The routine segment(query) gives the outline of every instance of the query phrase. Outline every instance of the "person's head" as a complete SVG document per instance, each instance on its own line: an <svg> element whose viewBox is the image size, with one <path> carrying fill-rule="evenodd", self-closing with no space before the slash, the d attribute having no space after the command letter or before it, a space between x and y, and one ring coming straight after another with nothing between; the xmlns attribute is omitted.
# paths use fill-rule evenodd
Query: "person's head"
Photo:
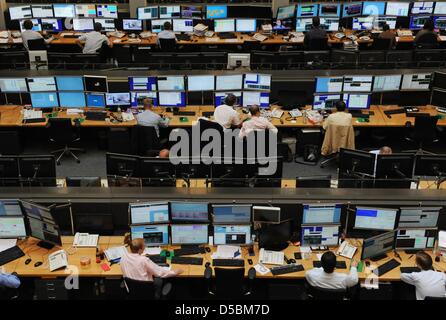
<svg viewBox="0 0 446 320"><path fill-rule="evenodd" d="M433 20L428 19L424 24L423 29L431 31L435 30L434 29L434 25L432 21Z"/></svg>
<svg viewBox="0 0 446 320"><path fill-rule="evenodd" d="M316 16L312 18L312 23L313 27L319 27L320 25L320 18Z"/></svg>
<svg viewBox="0 0 446 320"><path fill-rule="evenodd" d="M423 251L419 251L416 255L416 263L417 265L420 269L425 271L430 270L432 269L433 261L430 255L426 253Z"/></svg>
<svg viewBox="0 0 446 320"><path fill-rule="evenodd" d="M336 266L336 256L333 252L329 251L323 254L321 258L321 265L323 269L326 273L333 273L334 270Z"/></svg>
<svg viewBox="0 0 446 320"><path fill-rule="evenodd" d="M391 148L387 146L384 146L380 148L379 153L379 154L384 155L391 155L393 152Z"/></svg>
<svg viewBox="0 0 446 320"><path fill-rule="evenodd" d="M146 109L150 109L153 105L152 99L150 98L144 98L143 101L143 108Z"/></svg>
<svg viewBox="0 0 446 320"><path fill-rule="evenodd" d="M144 252L145 246L144 240L142 238L138 238L132 240L128 243L131 253L140 254L143 252Z"/></svg>
<svg viewBox="0 0 446 320"><path fill-rule="evenodd" d="M32 29L34 25L32 21L30 20L25 20L23 24L24 29L27 30L32 30Z"/></svg>
<svg viewBox="0 0 446 320"><path fill-rule="evenodd" d="M259 116L260 114L260 109L258 105L253 105L249 107L250 114L253 116Z"/></svg>
<svg viewBox="0 0 446 320"><path fill-rule="evenodd" d="M390 30L390 26L386 23L384 23L383 28L382 26L383 31L387 31Z"/></svg>
<svg viewBox="0 0 446 320"><path fill-rule="evenodd" d="M167 149L164 149L160 150L159 154L159 158L168 158L169 156L169 150Z"/></svg>
<svg viewBox="0 0 446 320"><path fill-rule="evenodd" d="M229 106L233 106L235 105L237 101L237 97L233 94L229 93L225 98L225 104Z"/></svg>
<svg viewBox="0 0 446 320"><path fill-rule="evenodd" d="M342 112L346 110L346 106L345 102L341 100L342 101L337 101L335 105L337 111Z"/></svg>
<svg viewBox="0 0 446 320"><path fill-rule="evenodd" d="M164 30L172 30L172 26L170 22L166 21L163 26L164 26Z"/></svg>
<svg viewBox="0 0 446 320"><path fill-rule="evenodd" d="M98 22L94 23L94 31L99 32L103 31L102 30L102 24Z"/></svg>

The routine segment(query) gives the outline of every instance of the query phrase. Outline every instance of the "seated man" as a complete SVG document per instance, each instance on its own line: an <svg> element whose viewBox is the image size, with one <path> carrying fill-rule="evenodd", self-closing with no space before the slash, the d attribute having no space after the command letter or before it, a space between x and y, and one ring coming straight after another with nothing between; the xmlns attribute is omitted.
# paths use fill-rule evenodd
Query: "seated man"
<svg viewBox="0 0 446 320"><path fill-rule="evenodd" d="M158 33L157 38L157 42L159 46L160 44L159 38L160 39L175 39L176 41L176 36L174 32L172 31L172 27L171 23L167 21L167 22L164 23L163 28L164 30Z"/></svg>
<svg viewBox="0 0 446 320"><path fill-rule="evenodd" d="M153 104L151 98L145 98L143 101L143 106L144 112L137 114L136 118L138 125L143 126L153 126L157 133L158 137L160 136L160 132L159 127L167 127L169 123L169 118L161 116L153 111Z"/></svg>
<svg viewBox="0 0 446 320"><path fill-rule="evenodd" d="M335 106L337 112L335 112L331 114L324 120L323 124L323 128L326 129L330 123L331 124L332 124L340 126L350 126L352 123L352 116L350 113L346 112L346 105L344 101L337 101Z"/></svg>
<svg viewBox="0 0 446 320"><path fill-rule="evenodd" d="M383 28L382 26L383 32L381 32L378 38L383 39L388 39L390 40L390 44L389 49L394 49L396 46L396 36L394 32L390 30L390 26L386 23L384 23Z"/></svg>
<svg viewBox="0 0 446 320"><path fill-rule="evenodd" d="M422 30L421 30L417 33L415 38L414 40L415 44L418 44L423 37L428 34L434 35L436 36L437 34L434 30L435 28L433 23L430 19L425 22L425 23Z"/></svg>
<svg viewBox="0 0 446 320"><path fill-rule="evenodd" d="M259 106L255 105L254 105L249 108L249 109L251 116L251 117L248 121L243 122L242 127L239 133L239 137L242 138L247 136L251 131L258 130L265 130L267 129L272 131L276 134L278 132L277 128L267 119L263 117L260 116L260 110Z"/></svg>
<svg viewBox="0 0 446 320"><path fill-rule="evenodd" d="M326 289L346 289L356 285L358 282L357 266L357 262L353 260L351 264L350 274L334 272L336 265L336 256L333 252L329 251L323 254L321 258L321 268L315 268L306 272L305 277L309 284L314 287Z"/></svg>
<svg viewBox="0 0 446 320"><path fill-rule="evenodd" d="M446 275L442 272L438 272L433 270L433 263L432 259L430 255L422 251L421 251L416 254L416 261L417 267L421 269L421 272L407 273L401 273L401 280L404 282L415 286L416 290L416 300L424 300L426 296L433 297L446 297Z"/></svg>
<svg viewBox="0 0 446 320"><path fill-rule="evenodd" d="M310 44L311 40L320 39L325 39L327 38L327 34L325 30L320 27L320 18L318 17L313 17L312 20L312 25L310 30L305 34L304 41L304 46L309 49L313 48L310 48Z"/></svg>
<svg viewBox="0 0 446 320"><path fill-rule="evenodd" d="M27 50L29 49L28 45L28 41L31 40L44 39L42 35L38 32L32 30L34 25L32 21L30 20L26 20L23 22L23 26L25 30L21 33L23 45ZM49 44L53 39L53 37L44 40L46 44Z"/></svg>
<svg viewBox="0 0 446 320"><path fill-rule="evenodd" d="M101 33L102 29L101 23L97 22L94 25L94 31L92 31L83 35L76 40L76 42L83 50L82 52L85 54L92 54L97 53L99 49L100 49L105 42L111 49L113 47L113 43L109 40L107 36Z"/></svg>
<svg viewBox="0 0 446 320"><path fill-rule="evenodd" d="M242 116L235 110L233 108L237 101L237 97L232 94L228 94L224 100L224 104L216 107L214 113L214 121L220 124L223 128L228 129L232 127L240 127L242 123Z"/></svg>

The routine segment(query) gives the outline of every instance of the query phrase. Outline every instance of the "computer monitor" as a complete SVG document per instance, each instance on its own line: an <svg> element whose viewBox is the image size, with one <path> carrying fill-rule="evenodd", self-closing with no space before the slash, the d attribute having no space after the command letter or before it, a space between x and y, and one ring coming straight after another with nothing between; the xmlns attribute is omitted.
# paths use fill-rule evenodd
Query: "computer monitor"
<svg viewBox="0 0 446 320"><path fill-rule="evenodd" d="M290 5L288 6L279 7L277 11L277 19L290 19L294 17L296 5Z"/></svg>
<svg viewBox="0 0 446 320"><path fill-rule="evenodd" d="M86 98L86 101L87 107L98 108L105 108L106 106L105 100L105 96L104 94L96 93L87 93L85 94Z"/></svg>
<svg viewBox="0 0 446 320"><path fill-rule="evenodd" d="M214 225L214 245L248 245L252 243L251 236L251 225Z"/></svg>
<svg viewBox="0 0 446 320"><path fill-rule="evenodd" d="M316 110L320 110L331 109L335 108L336 101L337 102L342 100L342 99L341 95L331 94L318 94L314 95L313 105L313 109Z"/></svg>
<svg viewBox="0 0 446 320"><path fill-rule="evenodd" d="M401 83L402 75L383 75L381 76L374 76L373 91L374 92L384 92L395 91L399 91Z"/></svg>
<svg viewBox="0 0 446 320"><path fill-rule="evenodd" d="M157 78L158 90L161 91L184 91L185 89L185 85L184 76L158 76Z"/></svg>
<svg viewBox="0 0 446 320"><path fill-rule="evenodd" d="M340 15L340 10L341 6L340 4L332 3L321 3L319 6L319 16L322 17L339 17Z"/></svg>
<svg viewBox="0 0 446 320"><path fill-rule="evenodd" d="M235 30L235 19L217 19L219 20L214 20L214 31L218 33L219 32L234 32Z"/></svg>
<svg viewBox="0 0 446 320"><path fill-rule="evenodd" d="M97 17L102 18L108 18L117 19L118 17L118 6L114 4L99 4L96 6L97 16Z"/></svg>
<svg viewBox="0 0 446 320"><path fill-rule="evenodd" d="M214 91L215 89L215 77L214 75L210 75L196 76L190 75L187 77L188 85L188 91Z"/></svg>
<svg viewBox="0 0 446 320"><path fill-rule="evenodd" d="M253 33L257 31L257 20L255 19L236 19L236 32L247 33Z"/></svg>
<svg viewBox="0 0 446 320"><path fill-rule="evenodd" d="M148 157L146 158L141 158L140 165L141 163L141 173L140 175L143 179L143 184L148 185L153 185L157 186L162 185L175 186L176 167L171 162L168 158L154 158ZM149 180L153 178L153 181Z"/></svg>
<svg viewBox="0 0 446 320"><path fill-rule="evenodd" d="M316 88L315 92L318 93L341 93L343 89L343 77L341 76L339 77L317 77L316 80Z"/></svg>
<svg viewBox="0 0 446 320"><path fill-rule="evenodd" d="M244 204L234 204L230 205L213 205L212 208L213 224L250 224L251 218L252 205L248 204L244 205Z"/></svg>
<svg viewBox="0 0 446 320"><path fill-rule="evenodd" d="M216 78L216 90L242 90L243 84L243 76L244 75L241 74L237 75L217 75Z"/></svg>
<svg viewBox="0 0 446 320"><path fill-rule="evenodd" d="M434 11L434 6L435 2L414 2L412 3L411 14L417 15L415 14L432 14Z"/></svg>
<svg viewBox="0 0 446 320"><path fill-rule="evenodd" d="M326 17L324 18L320 18L320 27L325 30L328 31L338 31L339 29L339 18L335 17Z"/></svg>
<svg viewBox="0 0 446 320"><path fill-rule="evenodd" d="M446 104L446 91L444 90L438 90L434 89L433 88L432 93L431 105L440 107L444 107Z"/></svg>
<svg viewBox="0 0 446 320"><path fill-rule="evenodd" d="M444 30L446 29L446 16L435 16L433 17L434 21L434 27L435 29Z"/></svg>
<svg viewBox="0 0 446 320"><path fill-rule="evenodd" d="M344 80L343 91L346 92L371 92L372 90L373 76L354 76L346 75L345 77L344 75Z"/></svg>
<svg viewBox="0 0 446 320"><path fill-rule="evenodd" d="M185 92L171 91L161 91L159 92L158 93L158 102L159 106L172 107L185 107L186 103Z"/></svg>
<svg viewBox="0 0 446 320"><path fill-rule="evenodd" d="M269 92L262 92L248 91L244 91L243 94L242 100L242 104L244 107L248 107L253 105L257 105L260 107L266 108L270 106L270 102L269 97L270 96Z"/></svg>
<svg viewBox="0 0 446 320"><path fill-rule="evenodd" d="M254 90L269 91L271 88L271 75L267 74L246 73L244 77L243 86L244 90Z"/></svg>
<svg viewBox="0 0 446 320"><path fill-rule="evenodd" d="M130 93L128 92L122 92L120 93L106 93L105 95L106 101L106 105L109 106L129 106L131 105L130 98Z"/></svg>
<svg viewBox="0 0 446 320"><path fill-rule="evenodd" d="M398 211L397 209L387 208L360 207L356 207L354 228L357 229L373 230L386 231L394 230L396 225L396 220Z"/></svg>
<svg viewBox="0 0 446 320"><path fill-rule="evenodd" d="M360 16L362 12L363 5L362 2L353 2L351 3L344 3L342 9L343 7L342 13L342 17L351 17Z"/></svg>
<svg viewBox="0 0 446 320"><path fill-rule="evenodd" d="M435 14L446 14L446 2L442 1L439 1L435 3L434 15Z"/></svg>
<svg viewBox="0 0 446 320"><path fill-rule="evenodd" d="M41 92L37 93L33 92L34 93L30 93L31 103L32 107L35 108L55 108L59 107L59 103L58 96L56 92Z"/></svg>
<svg viewBox="0 0 446 320"><path fill-rule="evenodd" d="M54 13L54 17L59 18L74 18L75 16L75 5L73 4L58 3L54 3L53 6Z"/></svg>
<svg viewBox="0 0 446 320"><path fill-rule="evenodd" d="M404 74L403 77L402 81L401 90L429 90L432 74L430 73L426 73L422 74Z"/></svg>
<svg viewBox="0 0 446 320"><path fill-rule="evenodd" d="M27 84L25 78L1 78L0 81L0 92L4 93L7 92L27 92L28 90Z"/></svg>
<svg viewBox="0 0 446 320"><path fill-rule="evenodd" d="M126 31L142 31L143 29L143 21L138 19L124 19L122 20L123 26L123 30Z"/></svg>
<svg viewBox="0 0 446 320"><path fill-rule="evenodd" d="M377 155L376 178L392 178L411 179L414 165L415 157L413 154L400 154L382 155Z"/></svg>
<svg viewBox="0 0 446 320"><path fill-rule="evenodd" d="M158 6L149 6L145 7L139 7L137 10L137 16L139 20L143 20L158 19L159 17L159 10Z"/></svg>
<svg viewBox="0 0 446 320"><path fill-rule="evenodd" d="M75 7L75 12L77 17L91 18L95 18L96 16L96 6L93 4L76 4Z"/></svg>
<svg viewBox="0 0 446 320"><path fill-rule="evenodd" d="M362 252L361 256L361 260L369 259L380 258L387 253L395 249L396 233L395 231L391 231L369 238L363 240Z"/></svg>
<svg viewBox="0 0 446 320"><path fill-rule="evenodd" d="M0 199L0 217L7 216L22 216L23 214L19 200L15 199Z"/></svg>
<svg viewBox="0 0 446 320"><path fill-rule="evenodd" d="M27 236L25 224L23 216L0 216L0 238L7 239L11 239L23 237Z"/></svg>
<svg viewBox="0 0 446 320"><path fill-rule="evenodd" d="M102 31L110 32L115 31L116 31L115 20L112 18L96 18L95 20L94 18L94 23L100 23L102 27Z"/></svg>
<svg viewBox="0 0 446 320"><path fill-rule="evenodd" d="M83 77L81 76L56 76L56 80L57 88L58 91L84 91L84 86Z"/></svg>
<svg viewBox="0 0 446 320"><path fill-rule="evenodd" d="M341 218L342 204L311 203L313 204L303 204L303 217L302 224L341 224Z"/></svg>
<svg viewBox="0 0 446 320"><path fill-rule="evenodd" d="M285 32L293 29L294 26L293 25L294 19L273 19L272 30L278 32L283 31Z"/></svg>
<svg viewBox="0 0 446 320"><path fill-rule="evenodd" d="M372 153L358 150L353 150L341 148L340 150L339 171L340 175L345 173L350 174L358 173L372 176L374 174L375 166L376 155Z"/></svg>
<svg viewBox="0 0 446 320"><path fill-rule="evenodd" d="M436 228L430 229L421 228L419 229L408 229L402 228L397 231L396 245L396 249L407 250L417 250L430 249L434 248L436 238L438 232Z"/></svg>
<svg viewBox="0 0 446 320"><path fill-rule="evenodd" d="M187 18L202 19L203 15L202 11L203 7L202 6L190 5L183 5L185 6L181 6L181 17L183 18Z"/></svg>
<svg viewBox="0 0 446 320"><path fill-rule="evenodd" d="M442 177L446 176L446 155L416 155L416 162L414 175L419 176Z"/></svg>
<svg viewBox="0 0 446 320"><path fill-rule="evenodd" d="M9 7L10 20L14 20L29 19L33 17L31 7L28 5L24 5L26 6L15 6Z"/></svg>
<svg viewBox="0 0 446 320"><path fill-rule="evenodd" d="M130 216L132 225L139 224L167 223L169 223L169 205L167 202L159 203L148 203L143 202L139 203L130 203L129 208Z"/></svg>
<svg viewBox="0 0 446 320"><path fill-rule="evenodd" d="M28 88L30 92L40 92L57 91L56 83L54 77L28 77L27 80Z"/></svg>
<svg viewBox="0 0 446 320"><path fill-rule="evenodd" d="M46 155L41 156L37 155L32 156L19 156L19 168L21 176L24 180L32 185L43 186L56 186L56 164L54 156Z"/></svg>
<svg viewBox="0 0 446 320"><path fill-rule="evenodd" d="M209 233L207 224L195 224L193 225L171 225L171 243L174 245L193 245L208 244L208 239Z"/></svg>
<svg viewBox="0 0 446 320"><path fill-rule="evenodd" d="M352 26L352 30L359 30L357 31L366 30L371 30L374 28L375 18L374 16L369 16L365 17L354 17L353 19Z"/></svg>
<svg viewBox="0 0 446 320"><path fill-rule="evenodd" d="M299 17L311 17L318 16L319 8L319 4L315 3L305 3L303 4L299 4L298 3L296 16Z"/></svg>
<svg viewBox="0 0 446 320"><path fill-rule="evenodd" d="M301 227L301 246L337 246L339 243L339 225L314 225L310 226L306 225Z"/></svg>
<svg viewBox="0 0 446 320"><path fill-rule="evenodd" d="M209 222L209 204L205 202L178 202L174 201L170 203L170 209L172 222Z"/></svg>
<svg viewBox="0 0 446 320"><path fill-rule="evenodd" d="M41 19L42 32L43 31L54 32L61 32L63 29L62 21L59 19L47 18L43 18L45 19Z"/></svg>
<svg viewBox="0 0 446 320"><path fill-rule="evenodd" d="M32 5L31 8L33 16L33 18L49 18L54 17L53 7L52 4L42 4L40 5Z"/></svg>
<svg viewBox="0 0 446 320"><path fill-rule="evenodd" d="M82 108L86 107L85 95L84 92L59 92L59 103L60 107L65 108Z"/></svg>
<svg viewBox="0 0 446 320"><path fill-rule="evenodd" d="M252 213L253 211L253 221L258 223L277 224L281 222L281 207L253 206Z"/></svg>
<svg viewBox="0 0 446 320"><path fill-rule="evenodd" d="M224 101L228 94L232 94L236 96L237 100L236 105L243 105L242 96L242 92L232 92L227 91L223 92L215 92L215 96L214 98L215 102L215 106L219 106L225 103Z"/></svg>
<svg viewBox="0 0 446 320"><path fill-rule="evenodd" d="M396 24L398 17L386 16L375 16L375 18L374 25L375 29L383 30L384 25L387 24L389 27L389 29L396 29Z"/></svg>
<svg viewBox="0 0 446 320"><path fill-rule="evenodd" d="M193 20L191 19L173 19L173 31L176 32L186 32L190 33L193 32Z"/></svg>
<svg viewBox="0 0 446 320"><path fill-rule="evenodd" d="M77 18L74 18L73 21L73 30L76 31L85 32L92 31L94 28L94 23L93 19L85 18L81 19Z"/></svg>
<svg viewBox="0 0 446 320"><path fill-rule="evenodd" d="M140 157L136 156L120 154L112 153L106 153L106 172L108 176L118 176L139 177L140 175Z"/></svg>
<svg viewBox="0 0 446 320"><path fill-rule="evenodd" d="M39 20L37 19L27 19L25 20L21 20L20 23L20 31L23 32L25 31L24 24L24 23L26 20L30 20L33 24L32 30L38 32L42 31L42 27Z"/></svg>
<svg viewBox="0 0 446 320"><path fill-rule="evenodd" d="M167 19L176 18L180 18L181 14L181 7L179 6L159 6L159 15L160 19Z"/></svg>
<svg viewBox="0 0 446 320"><path fill-rule="evenodd" d="M400 208L400 216L399 221L398 228L436 228L438 223L439 216L442 209L442 207L422 207L404 207Z"/></svg>
<svg viewBox="0 0 446 320"><path fill-rule="evenodd" d="M297 19L296 17L296 26L295 28L297 32L304 32L309 31L312 27L312 18L302 18L298 17Z"/></svg>
<svg viewBox="0 0 446 320"><path fill-rule="evenodd" d="M385 13L386 2L372 1L364 1L363 4L362 15L375 15L373 16L380 15L384 15Z"/></svg>
<svg viewBox="0 0 446 320"><path fill-rule="evenodd" d="M29 231L29 236L33 237L40 240L40 241L37 245L44 248L49 249L53 248L55 245L60 246L62 245L60 231L58 225L54 223L48 222L44 220L36 219L33 217L29 216L27 217L30 233Z"/></svg>
<svg viewBox="0 0 446 320"><path fill-rule="evenodd" d="M227 18L227 14L228 10L226 5L208 5L206 8L206 19L218 19Z"/></svg>
<svg viewBox="0 0 446 320"><path fill-rule="evenodd" d="M156 91L157 89L157 77L155 76L141 77L134 77L130 76L132 77L128 77L129 87L130 91Z"/></svg>
<svg viewBox="0 0 446 320"><path fill-rule="evenodd" d="M92 92L101 92L105 93L108 92L108 88L107 77L105 76L95 76L85 75L84 77L85 91Z"/></svg>
<svg viewBox="0 0 446 320"><path fill-rule="evenodd" d="M357 110L369 109L370 108L371 96L370 94L356 94L350 93L352 94L345 94L343 95L343 99L345 102L348 109L352 110L356 109Z"/></svg>
<svg viewBox="0 0 446 320"><path fill-rule="evenodd" d="M152 103L152 105L157 106L159 105L158 100L157 92L156 91L152 91L150 92L131 92L131 105L132 107L136 107L143 106L144 104L144 99L149 98L151 99Z"/></svg>
<svg viewBox="0 0 446 320"><path fill-rule="evenodd" d="M49 208L29 201L20 200L20 202L26 216L41 220L55 224L55 220Z"/></svg>
<svg viewBox="0 0 446 320"><path fill-rule="evenodd" d="M259 244L259 248L263 248L267 250L272 250L279 251L284 249L288 247L289 242L292 235L292 225L291 220L283 222L279 224L263 224L258 234Z"/></svg>
<svg viewBox="0 0 446 320"><path fill-rule="evenodd" d="M410 3L408 2L387 2L386 9L386 13L384 14L391 16L408 16L409 14L409 9Z"/></svg>
<svg viewBox="0 0 446 320"><path fill-rule="evenodd" d="M410 16L410 20L409 29L412 30L421 30L426 22L432 20L432 17L429 15L419 15L415 16Z"/></svg>
<svg viewBox="0 0 446 320"><path fill-rule="evenodd" d="M168 224L164 225L142 225L130 226L131 234L131 239L143 239L146 247L155 246L168 245L169 241Z"/></svg>

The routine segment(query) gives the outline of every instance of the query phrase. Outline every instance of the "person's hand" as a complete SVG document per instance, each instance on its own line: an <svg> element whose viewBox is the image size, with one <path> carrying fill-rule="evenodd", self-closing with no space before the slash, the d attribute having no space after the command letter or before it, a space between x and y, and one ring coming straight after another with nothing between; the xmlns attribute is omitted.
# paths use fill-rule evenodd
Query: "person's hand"
<svg viewBox="0 0 446 320"><path fill-rule="evenodd" d="M185 271L182 269L178 269L177 271L176 269L176 274L179 275L183 273Z"/></svg>
<svg viewBox="0 0 446 320"><path fill-rule="evenodd" d="M351 265L353 267L357 268L358 264L358 261L354 260L352 260Z"/></svg>

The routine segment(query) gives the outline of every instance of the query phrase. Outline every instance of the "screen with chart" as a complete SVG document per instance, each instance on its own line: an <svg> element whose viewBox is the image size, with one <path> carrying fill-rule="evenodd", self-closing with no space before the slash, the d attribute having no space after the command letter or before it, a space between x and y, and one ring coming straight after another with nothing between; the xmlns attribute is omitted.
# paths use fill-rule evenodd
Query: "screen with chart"
<svg viewBox="0 0 446 320"><path fill-rule="evenodd" d="M303 204L303 218L302 223L305 224L339 224L341 218L342 204Z"/></svg>
<svg viewBox="0 0 446 320"><path fill-rule="evenodd" d="M184 91L185 89L184 76L158 76L157 78L158 90L161 91Z"/></svg>
<svg viewBox="0 0 446 320"><path fill-rule="evenodd" d="M243 75L241 74L239 75L224 75L216 76L216 90L242 90L243 79Z"/></svg>
<svg viewBox="0 0 446 320"><path fill-rule="evenodd" d="M215 76L213 75L208 75L200 76L202 75L198 76L188 76L187 80L188 82L188 91L211 91L215 90Z"/></svg>
<svg viewBox="0 0 446 320"><path fill-rule="evenodd" d="M341 93L343 89L343 78L342 76L340 77L320 77L316 78L316 92L319 93Z"/></svg>
<svg viewBox="0 0 446 320"><path fill-rule="evenodd" d="M206 18L209 19L218 19L227 18L227 6L225 5L208 5L206 9Z"/></svg>
<svg viewBox="0 0 446 320"><path fill-rule="evenodd" d="M168 203L135 203L129 204L129 208L131 219L131 224L138 224L161 223L165 223L169 221L169 207Z"/></svg>
<svg viewBox="0 0 446 320"><path fill-rule="evenodd" d="M401 88L401 90L428 90L430 85L431 77L432 77L431 73L426 73L428 74L404 74L403 77Z"/></svg>
<svg viewBox="0 0 446 320"><path fill-rule="evenodd" d="M339 225L315 225L313 226L301 226L301 245L306 246L337 246L339 241Z"/></svg>
<svg viewBox="0 0 446 320"><path fill-rule="evenodd" d="M167 245L169 244L169 240L168 225L140 225L136 226L130 226L131 234L131 239L144 239L145 246L149 247L150 246L154 246Z"/></svg>
<svg viewBox="0 0 446 320"><path fill-rule="evenodd" d="M383 76L375 76L374 78L373 91L376 92L397 91L399 91L400 88L402 75L385 75Z"/></svg>
<svg viewBox="0 0 446 320"><path fill-rule="evenodd" d="M313 109L316 110L332 109L335 108L336 101L337 102L341 100L341 94L337 95L331 94L333 95L327 94L319 94L314 96L313 105Z"/></svg>
<svg viewBox="0 0 446 320"><path fill-rule="evenodd" d="M251 243L251 225L214 225L214 245L247 245Z"/></svg>
<svg viewBox="0 0 446 320"><path fill-rule="evenodd" d="M356 207L356 215L354 228L359 229L384 230L394 230L398 210L394 209L367 208L367 207Z"/></svg>
<svg viewBox="0 0 446 320"><path fill-rule="evenodd" d="M208 244L208 225L202 224L198 224L196 225L171 225L171 244Z"/></svg>

